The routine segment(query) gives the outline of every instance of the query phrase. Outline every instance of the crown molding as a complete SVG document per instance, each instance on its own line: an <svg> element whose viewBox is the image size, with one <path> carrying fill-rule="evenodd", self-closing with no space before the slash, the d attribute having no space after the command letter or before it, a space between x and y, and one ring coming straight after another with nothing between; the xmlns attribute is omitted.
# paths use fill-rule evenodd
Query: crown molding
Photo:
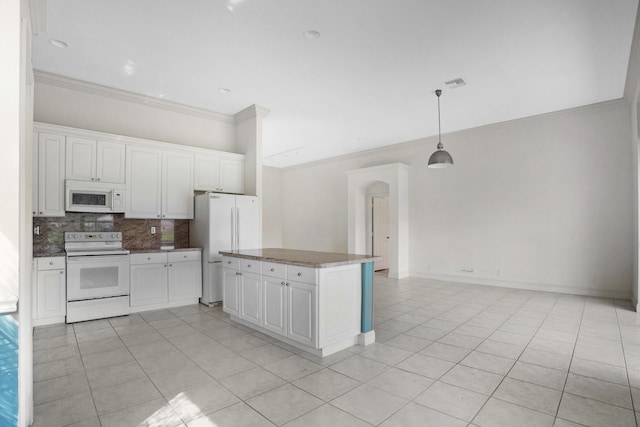
<svg viewBox="0 0 640 427"><path fill-rule="evenodd" d="M255 104L250 106L239 112L234 115L234 119L236 124L247 120L253 118L263 118L267 116L270 112L270 110L264 107L259 106Z"/></svg>
<svg viewBox="0 0 640 427"><path fill-rule="evenodd" d="M638 7L636 17L632 41L624 91L624 98L627 102L631 103L635 101L640 90L640 7Z"/></svg>
<svg viewBox="0 0 640 427"><path fill-rule="evenodd" d="M35 82L105 97L118 100L125 101L174 112L232 124L236 123L233 116L168 101L118 89L45 72L38 70L34 70Z"/></svg>
<svg viewBox="0 0 640 427"><path fill-rule="evenodd" d="M32 34L36 35L46 31L47 29L47 0L28 0L30 16L31 18L31 26Z"/></svg>

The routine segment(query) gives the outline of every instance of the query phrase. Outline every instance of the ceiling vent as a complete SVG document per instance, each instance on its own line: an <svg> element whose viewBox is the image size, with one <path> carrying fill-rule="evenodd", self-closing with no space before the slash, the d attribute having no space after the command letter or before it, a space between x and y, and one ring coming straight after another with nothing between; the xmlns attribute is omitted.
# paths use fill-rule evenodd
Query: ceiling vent
<svg viewBox="0 0 640 427"><path fill-rule="evenodd" d="M466 82L461 78L456 78L445 82L446 85L451 89L453 89L461 87L466 85Z"/></svg>

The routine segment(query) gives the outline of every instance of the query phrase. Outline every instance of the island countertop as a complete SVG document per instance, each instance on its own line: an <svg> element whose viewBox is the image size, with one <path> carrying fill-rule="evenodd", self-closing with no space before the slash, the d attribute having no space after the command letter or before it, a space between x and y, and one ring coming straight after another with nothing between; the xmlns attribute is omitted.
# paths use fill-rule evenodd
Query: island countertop
<svg viewBox="0 0 640 427"><path fill-rule="evenodd" d="M381 259L381 257L370 255L364 255L344 253L323 252L300 250L277 248L263 248L259 249L232 251L220 251L219 253L226 256L293 265L317 268L323 268L371 262Z"/></svg>

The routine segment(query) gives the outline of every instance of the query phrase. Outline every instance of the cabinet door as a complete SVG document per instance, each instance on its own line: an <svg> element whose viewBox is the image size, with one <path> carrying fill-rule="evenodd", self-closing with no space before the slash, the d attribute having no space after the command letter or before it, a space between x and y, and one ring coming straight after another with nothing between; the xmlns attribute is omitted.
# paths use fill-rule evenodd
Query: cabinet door
<svg viewBox="0 0 640 427"><path fill-rule="evenodd" d="M128 144L126 156L126 171L127 189L126 196L125 217L130 218L160 218L161 212L161 191L162 175L161 171L162 161L162 152L158 150L130 145Z"/></svg>
<svg viewBox="0 0 640 427"><path fill-rule="evenodd" d="M66 279L64 270L45 270L37 272L37 318L40 319L49 317L66 316Z"/></svg>
<svg viewBox="0 0 640 427"><path fill-rule="evenodd" d="M72 137L68 137L66 145L66 179L88 181L96 181L96 141L87 139Z"/></svg>
<svg viewBox="0 0 640 427"><path fill-rule="evenodd" d="M240 281L241 303L241 310L240 317L244 320L257 325L260 326L262 322L261 309L262 292L261 289L261 276L258 274L246 273L242 273L242 280Z"/></svg>
<svg viewBox="0 0 640 427"><path fill-rule="evenodd" d="M65 216L64 195L65 153L65 137L60 135L40 133L38 140L38 216Z"/></svg>
<svg viewBox="0 0 640 427"><path fill-rule="evenodd" d="M168 302L167 264L139 264L130 266L130 304L132 307L163 303Z"/></svg>
<svg viewBox="0 0 640 427"><path fill-rule="evenodd" d="M170 262L168 271L169 293L169 301L191 300L199 298L202 294L202 285L201 262L197 261L188 261L186 262Z"/></svg>
<svg viewBox="0 0 640 427"><path fill-rule="evenodd" d="M96 164L96 176L98 181L114 183L125 183L125 158L126 148L125 144L112 142L98 141L97 143Z"/></svg>
<svg viewBox="0 0 640 427"><path fill-rule="evenodd" d="M197 153L195 161L195 169L194 188L198 191L220 191L219 180L219 174L220 170L219 165L219 161L218 157L204 156Z"/></svg>
<svg viewBox="0 0 640 427"><path fill-rule="evenodd" d="M288 327L287 336L291 339L310 346L316 347L316 306L317 286L299 282L288 282L287 288L288 300Z"/></svg>
<svg viewBox="0 0 640 427"><path fill-rule="evenodd" d="M232 315L239 316L239 308L240 296L238 286L239 281L238 278L242 276L235 275L238 271L224 268L223 271L223 311Z"/></svg>
<svg viewBox="0 0 640 427"><path fill-rule="evenodd" d="M193 219L194 207L193 195L194 191L193 182L193 168L194 158L193 154L177 152L163 152L163 159L162 182L162 218L187 219Z"/></svg>
<svg viewBox="0 0 640 427"><path fill-rule="evenodd" d="M268 330L275 332L286 337L287 331L286 323L287 317L286 302L287 294L284 280L266 276L263 276L263 285L262 322L261 326Z"/></svg>
<svg viewBox="0 0 640 427"><path fill-rule="evenodd" d="M244 191L244 160L220 159L220 175L219 182L220 191L227 193L242 194Z"/></svg>

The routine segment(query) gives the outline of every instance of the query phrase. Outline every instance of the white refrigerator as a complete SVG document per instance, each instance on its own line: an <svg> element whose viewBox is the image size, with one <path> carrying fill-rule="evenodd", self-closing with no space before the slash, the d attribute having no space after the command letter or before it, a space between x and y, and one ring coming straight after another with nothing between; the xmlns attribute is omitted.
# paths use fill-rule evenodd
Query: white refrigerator
<svg viewBox="0 0 640 427"><path fill-rule="evenodd" d="M261 206L259 198L254 196L235 195L214 193L207 193L195 197L195 217L190 222L190 246L203 248L203 290L200 302L207 305L222 301L223 297L222 268L222 255L218 254L219 250L232 251L261 248L262 236Z"/></svg>

